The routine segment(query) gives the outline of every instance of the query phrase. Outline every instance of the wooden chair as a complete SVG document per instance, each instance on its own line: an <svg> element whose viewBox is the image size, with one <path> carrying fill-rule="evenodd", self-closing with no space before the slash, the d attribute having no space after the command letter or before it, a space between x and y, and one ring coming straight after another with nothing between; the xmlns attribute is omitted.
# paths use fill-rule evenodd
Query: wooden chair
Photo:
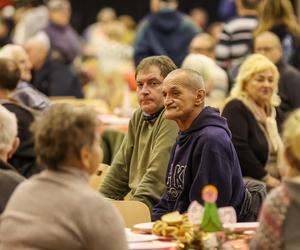
<svg viewBox="0 0 300 250"><path fill-rule="evenodd" d="M111 201L117 209L118 209L124 220L126 227L132 228L135 224L149 222L151 221L150 211L148 207L143 203L139 201L129 200L111 200Z"/></svg>
<svg viewBox="0 0 300 250"><path fill-rule="evenodd" d="M94 189L98 191L99 191L100 188L105 176L106 175L108 170L110 166L102 163L103 164L100 164L95 174L92 175L89 180L89 185Z"/></svg>

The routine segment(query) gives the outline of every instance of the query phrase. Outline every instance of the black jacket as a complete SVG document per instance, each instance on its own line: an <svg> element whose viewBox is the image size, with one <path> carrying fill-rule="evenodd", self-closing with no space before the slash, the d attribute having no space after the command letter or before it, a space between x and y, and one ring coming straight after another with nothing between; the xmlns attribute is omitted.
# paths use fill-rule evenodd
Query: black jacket
<svg viewBox="0 0 300 250"><path fill-rule="evenodd" d="M14 168L14 167L0 159L0 214L2 213L11 195L16 187L20 182L24 180L24 178L20 175L17 172Z"/></svg>
<svg viewBox="0 0 300 250"><path fill-rule="evenodd" d="M43 66L38 70L33 72L33 77L31 82L33 86L35 86L38 90L42 92L48 96L74 96L78 98L82 98L83 96L80 79L72 70L69 65L66 64L62 61L55 59L50 58L50 54L46 60Z"/></svg>
<svg viewBox="0 0 300 250"><path fill-rule="evenodd" d="M278 127L280 128L282 124L288 113L300 107L300 73L297 69L282 60L276 64L280 74L280 76L278 88L278 92L281 99L281 103L277 111L278 112L277 119Z"/></svg>
<svg viewBox="0 0 300 250"><path fill-rule="evenodd" d="M16 169L20 174L26 177L29 177L41 171L41 169L36 162L36 159L34 151L34 143L33 136L30 130L30 127L34 119L34 115L30 111L30 110L16 103L5 100L0 100L0 103L8 110L16 115L18 126L18 136L20 139L20 145L17 151L9 161Z"/></svg>
<svg viewBox="0 0 300 250"><path fill-rule="evenodd" d="M267 175L265 168L268 158L269 149L267 140L263 132L259 126L254 116L248 108L239 100L233 100L228 102L224 108L222 115L227 118L227 122L232 134L232 140L237 153L242 171L243 176L247 176L256 179L261 179Z"/></svg>

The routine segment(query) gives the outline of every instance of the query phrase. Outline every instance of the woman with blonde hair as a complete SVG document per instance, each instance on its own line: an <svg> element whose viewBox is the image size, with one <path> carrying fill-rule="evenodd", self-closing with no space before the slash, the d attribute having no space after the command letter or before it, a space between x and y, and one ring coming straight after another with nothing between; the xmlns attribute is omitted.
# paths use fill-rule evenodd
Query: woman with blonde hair
<svg viewBox="0 0 300 250"><path fill-rule="evenodd" d="M258 16L259 23L257 27L254 32L255 37L260 34L266 31L270 31L276 34L280 39L284 52L284 58L288 61L294 66L300 69L300 56L298 55L300 52L300 27L296 19L291 1L287 0L263 0L259 7Z"/></svg>
<svg viewBox="0 0 300 250"><path fill-rule="evenodd" d="M279 187L273 190L267 197L260 213L260 225L251 243L251 248L256 250L265 249L279 250L280 249L299 249L300 239L299 223L300 191L300 108L292 113L285 123L283 135L284 153L287 164L285 179Z"/></svg>
<svg viewBox="0 0 300 250"><path fill-rule="evenodd" d="M232 134L232 139L238 156L242 171L244 177L248 177L260 180L265 182L267 186L274 187L279 185L282 173L279 163L279 153L282 147L281 139L279 135L275 118L276 114L275 107L279 105L280 100L277 94L277 89L279 74L275 65L268 59L264 56L259 54L253 54L247 58L241 66L237 78L236 82L225 105L223 112L223 116L227 118L227 121Z"/></svg>
<svg viewBox="0 0 300 250"><path fill-rule="evenodd" d="M85 249L94 250L100 249L105 250L117 249L122 250L128 249L122 221L116 209L99 193L89 187L87 182L90 175L94 173L100 163L102 156L99 144L99 125L94 111L84 108L78 108L65 104L57 104L50 107L45 114L34 122L33 127L36 154L40 163L47 168L43 172L20 184L11 197L1 217L0 228L0 244L2 250L40 249L73 250L81 250Z"/></svg>

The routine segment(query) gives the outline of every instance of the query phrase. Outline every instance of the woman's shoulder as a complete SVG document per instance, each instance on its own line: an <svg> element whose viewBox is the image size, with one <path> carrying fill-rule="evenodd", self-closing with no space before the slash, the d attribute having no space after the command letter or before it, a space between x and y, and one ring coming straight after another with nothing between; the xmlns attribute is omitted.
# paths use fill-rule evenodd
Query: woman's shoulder
<svg viewBox="0 0 300 250"><path fill-rule="evenodd" d="M243 112L247 111L247 107L245 105L241 100L235 98L230 100L225 104L225 105L222 113L225 114L229 112Z"/></svg>
<svg viewBox="0 0 300 250"><path fill-rule="evenodd" d="M231 99L225 104L225 108L227 106L232 106L236 107L234 106L240 107L245 106L242 101L242 100L235 98Z"/></svg>

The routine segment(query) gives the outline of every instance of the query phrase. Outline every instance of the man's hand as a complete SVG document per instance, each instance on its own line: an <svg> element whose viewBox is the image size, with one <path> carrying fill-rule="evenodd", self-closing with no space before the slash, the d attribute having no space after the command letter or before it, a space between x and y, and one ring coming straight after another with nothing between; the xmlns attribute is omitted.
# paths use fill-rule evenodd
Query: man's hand
<svg viewBox="0 0 300 250"><path fill-rule="evenodd" d="M273 177L269 175L268 175L262 180L264 180L267 186L273 188L279 186L281 182L276 178Z"/></svg>

